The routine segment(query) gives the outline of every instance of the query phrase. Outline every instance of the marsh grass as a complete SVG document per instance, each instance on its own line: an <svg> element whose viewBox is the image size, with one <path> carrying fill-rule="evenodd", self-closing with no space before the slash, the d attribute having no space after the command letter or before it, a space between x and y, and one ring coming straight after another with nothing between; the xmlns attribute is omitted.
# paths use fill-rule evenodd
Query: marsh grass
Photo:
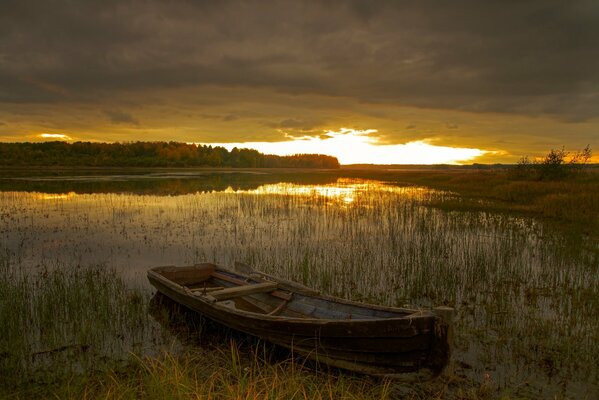
<svg viewBox="0 0 599 400"><path fill-rule="evenodd" d="M64 399L209 399L271 399L275 400L298 399L358 400L411 399L416 400L449 398L478 400L494 398L494 390L486 383L477 385L456 376L442 377L433 382L414 381L409 384L398 384L391 380L377 380L348 375L338 371L316 372L291 359L276 363L265 363L256 351L240 354L234 343L228 350L221 353L189 352L175 356L171 353L163 353L154 357L133 358L128 364L116 369L100 371L84 376L76 376L59 384L31 386L10 394L10 398L21 399L50 397Z"/></svg>
<svg viewBox="0 0 599 400"><path fill-rule="evenodd" d="M30 296L23 288L36 286L33 282L56 265L109 265L115 269L119 287L138 290L142 300L149 296L145 275L148 266L212 261L229 266L238 259L267 272L300 282L338 296L382 304L419 307L449 305L456 308L456 346L448 374L435 383L422 384L416 393L401 385L391 384L392 395L475 398L501 395L531 397L592 397L598 392L597 347L599 327L599 257L594 240L570 240L539 221L521 215L485 211L485 201L468 210L468 200L454 193L411 187L398 187L360 180L340 180L334 185L267 185L258 189L201 192L174 197L107 193L54 198L38 193L0 192L3 228L0 232L12 265L23 273L10 280L16 298ZM157 358L156 369L129 368L134 377L114 370L114 385L143 385L148 375L157 376L160 364L174 361ZM36 349L47 349L58 346L86 343L71 338L60 345L56 339ZM117 390L103 374L95 390ZM463 209L443 208L442 204L465 203ZM161 330L149 331L152 338L165 336ZM140 360L149 355L145 348L136 353ZM223 362L206 356L208 366ZM111 302L98 303L117 309ZM154 365L151 358L140 364ZM251 375L261 380L258 370ZM188 362L175 356L176 362Z"/></svg>
<svg viewBox="0 0 599 400"><path fill-rule="evenodd" d="M71 399L191 399L381 399L391 399L390 382L377 383L361 378L338 375L317 374L290 361L274 364L266 364L257 359L242 359L233 345L229 352L222 354L187 353L176 357L167 352L156 357L146 357L132 360L127 367L72 380L58 387L51 393L58 398ZM14 397L47 394L39 391L26 391Z"/></svg>
<svg viewBox="0 0 599 400"><path fill-rule="evenodd" d="M560 229L565 228L566 234L581 233L599 238L599 169L595 168L582 171L559 180L518 179L514 177L510 169L485 170L413 171L404 171L398 173L379 171L347 171L346 175L357 177L365 175L376 176L382 180L404 184L415 184L459 193L460 196L435 202L435 205L447 210L515 212L526 215L540 216L553 223L553 227Z"/></svg>
<svg viewBox="0 0 599 400"><path fill-rule="evenodd" d="M84 373L94 369L109 367L128 358L128 353L136 348L147 337L148 319L143 295L137 291L127 288L111 269L103 266L40 269L36 274L22 270L7 257L3 257L0 262L0 353L0 373L3 377L2 387L20 386L30 380L51 382L71 375L76 372Z"/></svg>

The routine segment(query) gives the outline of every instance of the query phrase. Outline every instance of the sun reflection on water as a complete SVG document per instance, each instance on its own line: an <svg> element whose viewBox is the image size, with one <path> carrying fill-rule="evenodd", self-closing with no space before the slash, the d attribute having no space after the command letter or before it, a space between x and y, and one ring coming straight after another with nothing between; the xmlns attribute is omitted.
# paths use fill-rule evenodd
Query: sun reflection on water
<svg viewBox="0 0 599 400"><path fill-rule="evenodd" d="M391 185L384 182L374 180L354 179L340 178L337 182L332 184L316 185L312 184L308 185L281 182L281 183L263 185L255 189L246 190L229 187L224 191L227 193L261 195L285 195L307 197L319 197L347 204L353 203L363 193L376 191L380 192L397 193L413 197L424 192L430 192L430 189L419 188L411 187L409 188Z"/></svg>
<svg viewBox="0 0 599 400"><path fill-rule="evenodd" d="M269 183L248 187L223 186L224 189L217 189L209 188L178 192L174 195L197 195L203 193L219 193L268 197L283 196L290 196L295 198L323 200L331 204L341 206L359 203L363 206L372 201L370 198L373 193L388 193L415 200L426 200L427 195L433 195L436 191L428 188L409 186L400 186L393 182L355 178L340 178L330 183L293 183L289 182ZM89 200L90 193L73 191L48 193L40 192L32 192L31 197L39 201L66 201L78 203ZM131 193L126 190L114 191L117 196Z"/></svg>
<svg viewBox="0 0 599 400"><path fill-rule="evenodd" d="M36 193L35 198L42 200L67 200L75 197L78 195L74 192L70 192L66 193Z"/></svg>

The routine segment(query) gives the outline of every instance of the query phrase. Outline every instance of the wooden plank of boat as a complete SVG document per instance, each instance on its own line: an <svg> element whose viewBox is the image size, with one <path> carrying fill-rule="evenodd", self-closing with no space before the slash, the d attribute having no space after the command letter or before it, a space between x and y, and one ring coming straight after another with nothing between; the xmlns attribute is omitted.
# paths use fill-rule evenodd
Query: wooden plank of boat
<svg viewBox="0 0 599 400"><path fill-rule="evenodd" d="M236 271L248 274L250 276L257 276L263 279L267 279L273 281L283 284L288 287L292 288L296 292L312 295L317 295L321 294L318 291L301 284L283 278L275 277L253 269L252 267L244 263L235 260L234 266Z"/></svg>
<svg viewBox="0 0 599 400"><path fill-rule="evenodd" d="M209 293L215 291L221 290L225 288L221 286L216 286L218 287L203 287L190 289L194 294L198 293L203 294Z"/></svg>
<svg viewBox="0 0 599 400"><path fill-rule="evenodd" d="M221 301L253 294L268 292L271 292L277 289L277 283L271 282L266 282L262 283L259 283L242 286L233 287L219 290L211 292L209 295L217 301Z"/></svg>
<svg viewBox="0 0 599 400"><path fill-rule="evenodd" d="M237 285L247 285L249 284L247 280L232 277L220 272L216 271L211 274L212 277ZM277 297L284 300L291 300L291 294L276 290L271 293L272 296Z"/></svg>

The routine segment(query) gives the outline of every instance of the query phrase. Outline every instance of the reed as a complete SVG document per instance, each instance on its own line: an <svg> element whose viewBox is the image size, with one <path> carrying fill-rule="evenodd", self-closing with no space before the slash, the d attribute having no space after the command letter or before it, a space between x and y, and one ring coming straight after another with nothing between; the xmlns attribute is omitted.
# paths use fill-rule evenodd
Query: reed
<svg viewBox="0 0 599 400"><path fill-rule="evenodd" d="M385 171L345 171L346 175L357 177L369 175L400 184L415 184L460 193L458 197L434 204L446 210L516 212L544 218L555 222L554 227L567 229L566 235L572 230L599 237L599 169L592 168L572 174L560 180L515 179L511 170L498 168L494 170L458 170L383 172Z"/></svg>
<svg viewBox="0 0 599 400"><path fill-rule="evenodd" d="M40 268L36 273L25 272L8 257L3 257L0 262L0 273L4 277L0 282L0 373L3 378L1 385L5 388L20 386L32 380L50 382L70 376L76 372L86 372L94 369L110 367L127 359L127 355L148 335L149 322L142 294L126 287L110 268L104 266Z"/></svg>

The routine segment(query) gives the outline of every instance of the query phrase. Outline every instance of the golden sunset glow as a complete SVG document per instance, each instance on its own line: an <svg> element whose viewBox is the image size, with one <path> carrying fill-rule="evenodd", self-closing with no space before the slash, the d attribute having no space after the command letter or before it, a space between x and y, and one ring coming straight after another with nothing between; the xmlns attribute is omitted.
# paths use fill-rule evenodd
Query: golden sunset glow
<svg viewBox="0 0 599 400"><path fill-rule="evenodd" d="M370 193L374 190L381 192L387 192L399 194L413 198L421 196L425 193L432 193L434 190L415 187L403 187L388 185L383 182L374 180L354 179L339 178L336 183L323 185L303 185L288 183L267 184L251 190L236 190L230 187L224 191L227 193L261 195L285 195L307 197L320 197L346 204L353 203L361 194Z"/></svg>
<svg viewBox="0 0 599 400"><path fill-rule="evenodd" d="M472 148L437 146L428 143L424 140L410 142L403 144L381 144L378 137L373 135L379 132L375 129L359 130L346 128L342 128L336 131L328 130L320 138L308 137L279 142L212 143L203 143L227 148L229 151L233 148L251 148L267 154L274 154L282 156L305 153L314 153L330 155L338 158L341 164L456 164L471 161L478 157L489 153L489 151Z"/></svg>
<svg viewBox="0 0 599 400"><path fill-rule="evenodd" d="M72 138L70 136L62 134L42 133L43 134L38 135L38 137L43 139L62 140L72 140Z"/></svg>
<svg viewBox="0 0 599 400"><path fill-rule="evenodd" d="M235 190L230 187L224 192L230 193L264 195L274 195L272 194L312 197L312 196L328 198L342 201L346 203L354 202L356 193L361 190L365 190L367 184L363 183L340 182L338 184L324 185L300 185L288 183L281 183L264 185L252 190Z"/></svg>
<svg viewBox="0 0 599 400"><path fill-rule="evenodd" d="M67 193L40 193L35 197L38 199L47 201L52 200L65 200L70 199L77 196L78 195L74 192L71 192Z"/></svg>

